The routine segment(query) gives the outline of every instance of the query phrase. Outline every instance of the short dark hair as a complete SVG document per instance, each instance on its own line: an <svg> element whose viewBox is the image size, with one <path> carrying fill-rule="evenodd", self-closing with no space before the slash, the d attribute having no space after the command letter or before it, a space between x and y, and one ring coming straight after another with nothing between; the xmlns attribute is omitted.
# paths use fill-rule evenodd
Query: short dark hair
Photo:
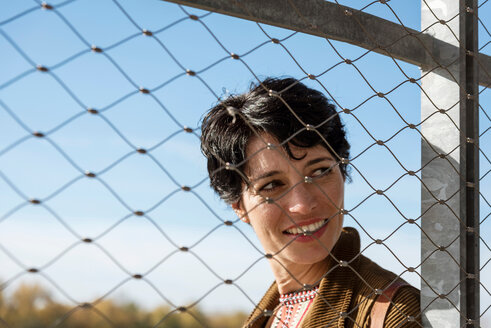
<svg viewBox="0 0 491 328"><path fill-rule="evenodd" d="M268 78L258 84L252 84L248 92L228 97L209 110L203 118L201 128L201 149L207 160L207 166L211 185L221 198L229 204L239 201L242 193L243 183L247 183L237 169L244 171L239 167L244 165L246 160L246 147L251 137L263 133L268 133L278 140L291 158L296 159L291 152L289 144L305 148L313 147L319 144L325 147L338 161L341 172L344 178L349 178L346 161L340 161L341 158L348 159L350 146L346 138L346 132L334 105L330 103L322 93L306 86L294 78ZM319 134L326 140L327 144L322 139ZM229 166L224 165L229 162Z"/></svg>

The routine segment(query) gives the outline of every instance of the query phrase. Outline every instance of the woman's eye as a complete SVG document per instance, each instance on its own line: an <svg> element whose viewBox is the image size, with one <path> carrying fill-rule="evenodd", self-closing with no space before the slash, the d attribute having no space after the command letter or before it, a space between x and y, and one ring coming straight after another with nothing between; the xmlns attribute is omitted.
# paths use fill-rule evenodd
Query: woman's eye
<svg viewBox="0 0 491 328"><path fill-rule="evenodd" d="M271 182L265 185L261 188L260 189L261 191L265 190L266 191L274 189L275 185L275 183L273 182Z"/></svg>
<svg viewBox="0 0 491 328"><path fill-rule="evenodd" d="M331 168L329 167L327 168L319 168L313 171L311 175L312 178L315 178L320 177L325 175L329 172Z"/></svg>
<svg viewBox="0 0 491 328"><path fill-rule="evenodd" d="M273 190L277 187L281 185L281 183L277 181L271 181L260 188L259 191L269 191Z"/></svg>

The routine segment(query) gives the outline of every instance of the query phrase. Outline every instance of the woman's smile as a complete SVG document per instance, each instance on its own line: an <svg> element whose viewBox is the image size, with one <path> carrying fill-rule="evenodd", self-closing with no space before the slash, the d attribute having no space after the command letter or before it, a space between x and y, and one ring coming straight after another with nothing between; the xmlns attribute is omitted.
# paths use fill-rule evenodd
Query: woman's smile
<svg viewBox="0 0 491 328"><path fill-rule="evenodd" d="M284 234L286 234L293 238L295 242L305 243L312 242L316 240L319 240L328 227L329 220L327 219L323 220L318 220L314 223L304 226L299 225L285 231L284 230Z"/></svg>
<svg viewBox="0 0 491 328"><path fill-rule="evenodd" d="M314 219L303 222L295 223L294 225L289 228L285 229L284 234L291 234L295 235L300 234L311 234L315 232L325 225L327 223L328 219Z"/></svg>

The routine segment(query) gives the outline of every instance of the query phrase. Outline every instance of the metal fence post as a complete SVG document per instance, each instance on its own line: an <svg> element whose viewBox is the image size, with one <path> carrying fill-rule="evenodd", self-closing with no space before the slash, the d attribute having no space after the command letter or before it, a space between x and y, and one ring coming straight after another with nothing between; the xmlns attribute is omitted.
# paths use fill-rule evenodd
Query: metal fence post
<svg viewBox="0 0 491 328"><path fill-rule="evenodd" d="M474 57L465 54L474 54L477 50L477 42L476 13L465 11L468 7L477 9L476 0L423 0L421 11L422 30L432 25L426 32L435 38L460 47L459 54L439 57L444 61L433 64L433 70L423 71L421 107L422 133L424 137L422 141L422 223L422 247L421 251L422 259L421 273L422 277L421 296L424 327L460 327L468 322L467 318L479 318L479 296L477 279L468 279L467 273L475 274L477 278L479 268L478 247L478 185L478 162L477 139L478 135L477 114L477 69Z"/></svg>
<svg viewBox="0 0 491 328"><path fill-rule="evenodd" d="M468 327L479 327L480 308L479 261L479 116L478 63L476 57L478 50L478 7L477 0L460 0L461 13L460 20L460 54L460 70L461 90L460 96L461 134L461 146L460 150L461 162L461 216L465 225L461 225L461 262L464 269L461 273L461 325L467 324Z"/></svg>

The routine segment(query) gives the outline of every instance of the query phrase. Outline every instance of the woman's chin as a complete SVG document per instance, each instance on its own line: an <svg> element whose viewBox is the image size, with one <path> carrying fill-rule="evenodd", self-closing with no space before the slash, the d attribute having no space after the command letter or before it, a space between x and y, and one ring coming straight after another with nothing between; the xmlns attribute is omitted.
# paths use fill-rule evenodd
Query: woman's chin
<svg viewBox="0 0 491 328"><path fill-rule="evenodd" d="M321 245L317 244L318 247L312 247L312 249L306 250L297 251L293 249L289 250L284 250L284 254L278 255L278 260L285 260L286 263L282 263L286 266L290 264L311 265L317 264L317 263L325 261L329 254L329 251L324 248Z"/></svg>

